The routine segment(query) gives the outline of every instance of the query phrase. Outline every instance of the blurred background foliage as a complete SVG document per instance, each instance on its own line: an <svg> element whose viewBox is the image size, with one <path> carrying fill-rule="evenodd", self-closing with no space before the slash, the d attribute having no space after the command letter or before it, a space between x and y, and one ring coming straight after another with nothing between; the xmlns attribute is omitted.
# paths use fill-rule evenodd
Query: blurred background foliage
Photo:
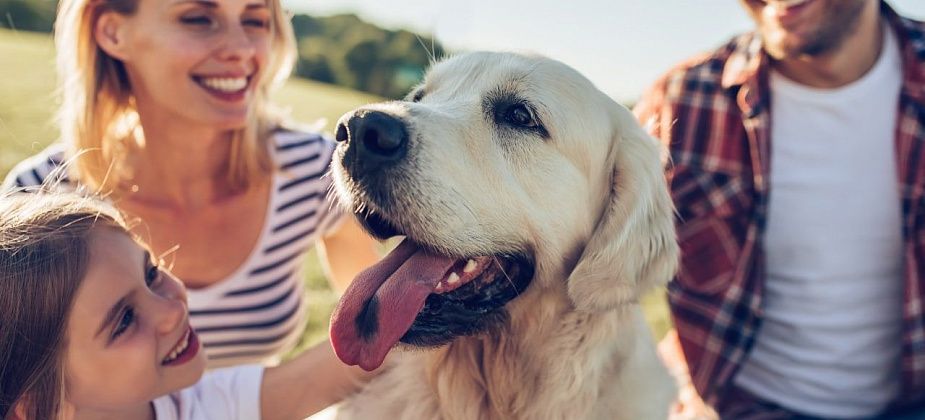
<svg viewBox="0 0 925 420"><path fill-rule="evenodd" d="M389 30L364 21L352 14L318 17L301 14L294 14L292 21L298 44L299 57L295 71L296 76L325 83L334 84L388 98L401 98L417 83L432 60L446 55L444 47L430 37L405 30ZM0 0L0 27L22 31L49 32L53 29L57 0Z"/></svg>

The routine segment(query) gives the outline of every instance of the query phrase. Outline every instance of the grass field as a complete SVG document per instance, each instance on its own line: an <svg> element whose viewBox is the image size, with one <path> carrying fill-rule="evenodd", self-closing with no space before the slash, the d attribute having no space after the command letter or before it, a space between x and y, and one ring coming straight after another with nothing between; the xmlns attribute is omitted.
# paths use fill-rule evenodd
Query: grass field
<svg viewBox="0 0 925 420"><path fill-rule="evenodd" d="M5 175L17 161L39 151L56 138L56 130L52 121L58 103L55 96L54 46L47 35L0 30L0 122L0 175ZM276 95L277 104L290 108L295 121L310 123L326 119L325 130L329 131L340 115L356 106L377 101L376 97L332 86L294 78ZM337 298L328 287L313 252L308 257L311 261L305 274L309 296L309 322L302 345L318 341L326 335L329 314ZM646 297L644 305L651 325L657 336L661 336L668 324L663 295L658 291Z"/></svg>

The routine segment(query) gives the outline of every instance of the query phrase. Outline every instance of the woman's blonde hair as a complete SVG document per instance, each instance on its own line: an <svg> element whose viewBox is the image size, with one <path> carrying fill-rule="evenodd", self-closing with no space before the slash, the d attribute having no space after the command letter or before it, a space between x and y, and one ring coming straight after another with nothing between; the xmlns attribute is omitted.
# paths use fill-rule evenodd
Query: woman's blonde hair
<svg viewBox="0 0 925 420"><path fill-rule="evenodd" d="M27 419L59 419L60 404L64 395L64 372L63 355L66 341L67 321L77 290L87 272L89 261L89 235L94 228L107 227L129 233L126 222L114 208L94 199L70 194L20 194L0 196L0 321L0 415L0 419L9 419L19 403Z"/></svg>
<svg viewBox="0 0 925 420"><path fill-rule="evenodd" d="M120 167L128 150L127 141L138 124L133 102L133 95L124 65L104 52L96 43L94 29L97 21L104 12L110 11L129 16L136 12L139 0L60 0L55 29L55 38L60 90L62 101L58 117L62 137L72 157L84 150L71 169L73 176L92 191L109 193L120 185L125 168ZM245 127L234 132L226 177L233 188L244 189L254 180L267 175L272 169L267 142L270 133L279 123L269 100L270 93L290 75L296 58L296 48L291 23L279 0L266 0L271 13L270 30L272 35L269 63L257 85L255 102L249 122Z"/></svg>

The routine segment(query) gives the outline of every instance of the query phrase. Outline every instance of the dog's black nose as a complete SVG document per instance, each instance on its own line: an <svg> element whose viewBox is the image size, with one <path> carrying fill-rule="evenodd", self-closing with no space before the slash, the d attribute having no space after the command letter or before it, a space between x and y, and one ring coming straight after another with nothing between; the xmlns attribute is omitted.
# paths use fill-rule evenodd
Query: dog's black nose
<svg viewBox="0 0 925 420"><path fill-rule="evenodd" d="M345 142L352 149L359 164L364 167L370 169L391 164L403 158L407 152L408 136L405 123L401 120L384 112L361 110L340 121L337 128L335 137L338 142Z"/></svg>

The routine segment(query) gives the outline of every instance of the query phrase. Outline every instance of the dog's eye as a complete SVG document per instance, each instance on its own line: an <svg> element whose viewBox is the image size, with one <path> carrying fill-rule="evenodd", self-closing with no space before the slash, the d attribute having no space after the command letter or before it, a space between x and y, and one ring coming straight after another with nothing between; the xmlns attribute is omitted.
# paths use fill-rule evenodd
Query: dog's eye
<svg viewBox="0 0 925 420"><path fill-rule="evenodd" d="M419 89L414 92L413 93L410 97L411 102L420 102L421 100L424 96L424 91L423 89Z"/></svg>
<svg viewBox="0 0 925 420"><path fill-rule="evenodd" d="M534 114L530 108L523 104L514 104L508 108L504 115L505 121L515 126L531 128L538 126Z"/></svg>

